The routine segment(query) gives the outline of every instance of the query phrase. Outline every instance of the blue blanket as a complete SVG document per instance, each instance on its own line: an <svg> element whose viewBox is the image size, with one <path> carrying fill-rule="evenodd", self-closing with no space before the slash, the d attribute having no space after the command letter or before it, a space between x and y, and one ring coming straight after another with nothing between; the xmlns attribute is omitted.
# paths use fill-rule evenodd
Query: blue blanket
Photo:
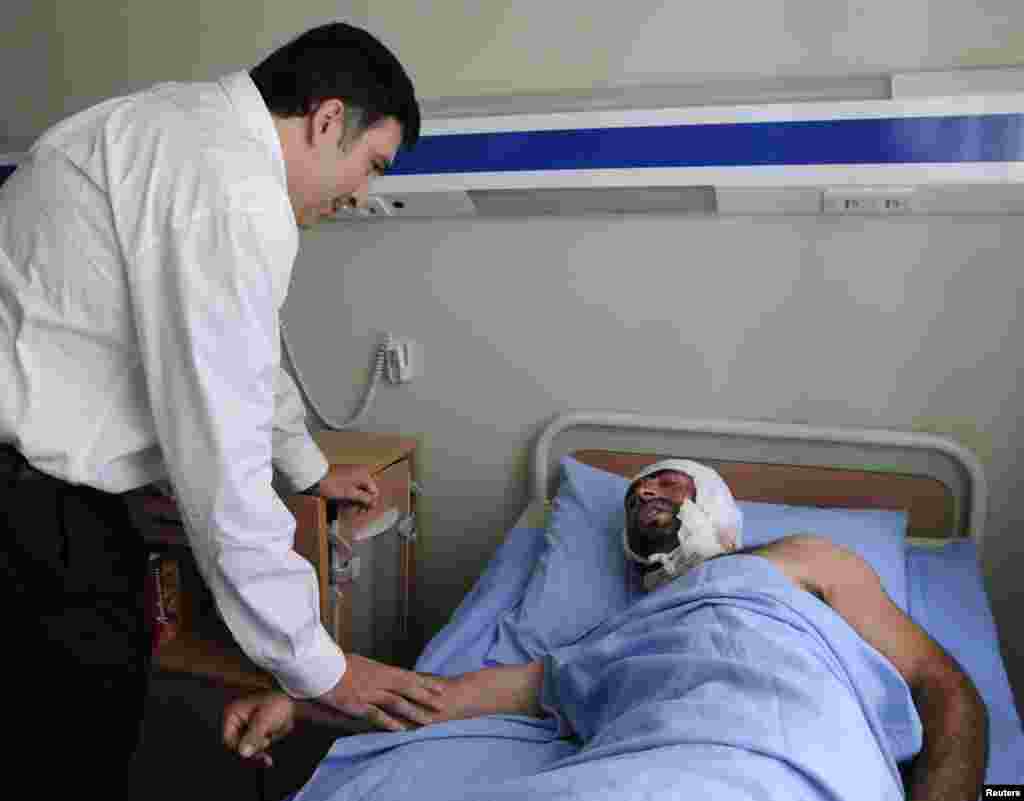
<svg viewBox="0 0 1024 801"><path fill-rule="evenodd" d="M542 720L516 716L496 716L441 724L402 734L371 734L339 739L296 800L436 799L440 801L503 799L706 799L899 799L904 796L896 763L919 751L922 729L907 687L894 668L825 604L794 586L770 561L753 555L734 555L707 562L596 627L575 643L546 655L542 702L552 715Z"/></svg>

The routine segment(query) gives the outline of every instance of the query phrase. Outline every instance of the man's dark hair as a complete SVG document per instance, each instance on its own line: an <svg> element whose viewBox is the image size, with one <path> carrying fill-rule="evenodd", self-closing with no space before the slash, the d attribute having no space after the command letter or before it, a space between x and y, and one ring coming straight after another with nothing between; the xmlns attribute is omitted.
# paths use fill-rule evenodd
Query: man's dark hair
<svg viewBox="0 0 1024 801"><path fill-rule="evenodd" d="M271 113L279 117L300 117L314 111L325 99L336 98L362 112L361 121L364 130L383 118L393 117L402 125L402 144L410 149L420 137L420 112L411 80L394 54L373 35L362 29L343 23L331 23L311 29L275 51L251 71L250 75Z"/></svg>

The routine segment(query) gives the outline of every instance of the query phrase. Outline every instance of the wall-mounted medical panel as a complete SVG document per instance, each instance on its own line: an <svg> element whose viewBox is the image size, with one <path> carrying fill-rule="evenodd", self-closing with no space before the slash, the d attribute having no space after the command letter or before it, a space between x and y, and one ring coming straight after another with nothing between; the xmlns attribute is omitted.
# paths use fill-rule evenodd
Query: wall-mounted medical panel
<svg viewBox="0 0 1024 801"><path fill-rule="evenodd" d="M724 106L471 115L426 119L418 146L400 153L390 173L374 182L370 207L341 217L519 216L624 211L804 214L850 212L859 213L1017 213L1024 202L1024 91L1005 91L985 94L914 95L900 98ZM866 188L883 200L866 204L855 196L837 203L845 189Z"/></svg>
<svg viewBox="0 0 1024 801"><path fill-rule="evenodd" d="M899 100L727 107L536 114L427 121L419 145L400 154L391 172L374 185L380 193L456 190L633 186L804 186L900 184L904 185L1024 182L1024 93Z"/></svg>

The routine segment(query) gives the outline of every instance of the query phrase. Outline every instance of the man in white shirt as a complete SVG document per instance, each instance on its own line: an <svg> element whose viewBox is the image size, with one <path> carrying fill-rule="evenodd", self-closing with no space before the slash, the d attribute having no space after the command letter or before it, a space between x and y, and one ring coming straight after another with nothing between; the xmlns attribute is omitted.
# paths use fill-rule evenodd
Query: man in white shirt
<svg viewBox="0 0 1024 801"><path fill-rule="evenodd" d="M299 241L299 226L312 223L340 203L361 202L372 177L386 170L399 147L416 143L421 118L411 81L393 54L369 33L340 23L312 29L253 68L211 83L165 84L89 108L48 129L0 191L0 476L0 590L10 622L5 628L5 688L32 701L17 708L14 728L53 737L55 720L79 723L61 732L73 754L101 749L108 770L135 753L146 688L150 648L143 606L145 548L127 513L124 493L166 479L173 487L196 562L236 640L251 658L274 674L284 691L391 729L423 723L438 705L433 679L341 652L320 623L318 591L311 566L292 550L294 520L271 486L274 466L292 489L370 505L378 491L367 471L331 469L307 431L296 387L279 366L279 319Z"/></svg>

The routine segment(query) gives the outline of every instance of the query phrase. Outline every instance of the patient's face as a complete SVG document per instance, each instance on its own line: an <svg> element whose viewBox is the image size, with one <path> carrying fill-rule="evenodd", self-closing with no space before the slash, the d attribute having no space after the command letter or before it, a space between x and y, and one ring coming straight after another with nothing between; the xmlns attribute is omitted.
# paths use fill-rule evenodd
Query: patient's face
<svg viewBox="0 0 1024 801"><path fill-rule="evenodd" d="M646 558L655 553L672 551L678 544L677 533L681 523L676 517L685 499L695 499L695 485L690 475L674 470L664 470L646 477L634 483L627 492L625 500L626 525L630 548L638 555Z"/></svg>

